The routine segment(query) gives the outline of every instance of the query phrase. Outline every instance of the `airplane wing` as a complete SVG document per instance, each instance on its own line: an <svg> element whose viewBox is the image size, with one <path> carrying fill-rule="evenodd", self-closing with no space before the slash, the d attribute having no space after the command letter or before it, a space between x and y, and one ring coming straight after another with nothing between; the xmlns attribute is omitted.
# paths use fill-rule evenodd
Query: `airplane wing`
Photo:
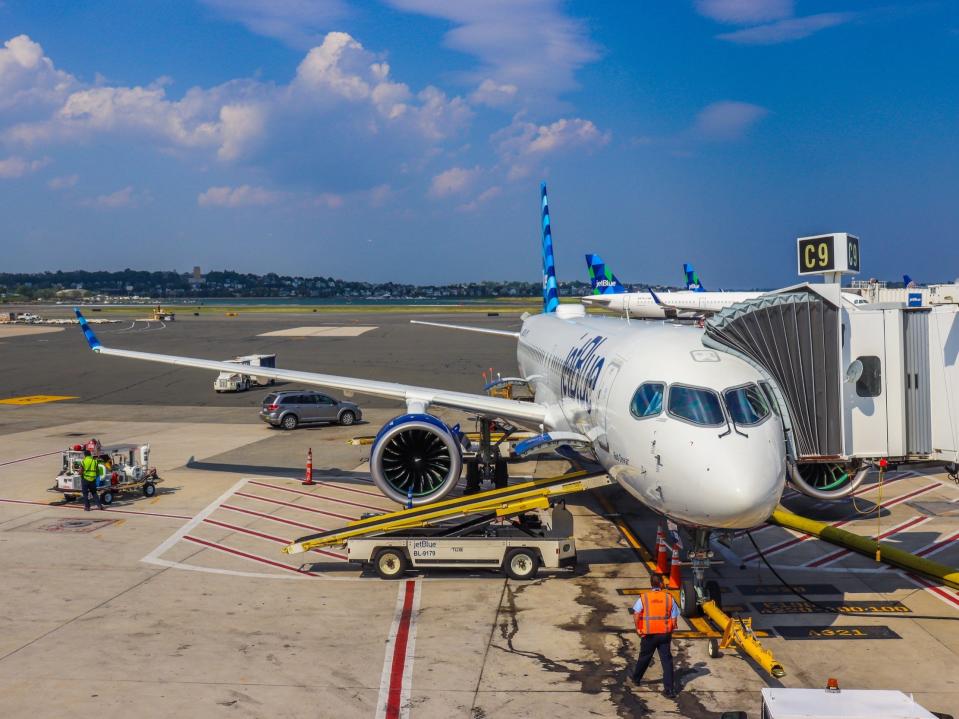
<svg viewBox="0 0 959 719"><path fill-rule="evenodd" d="M351 393L357 393L393 399L423 406L436 405L514 421L527 425L543 423L546 417L546 407L536 403L382 381L361 379L278 368L255 367L256 375ZM79 310L74 308L81 329L91 349L99 354L216 371L235 373L239 366L235 363L111 348L102 345Z"/></svg>
<svg viewBox="0 0 959 719"><path fill-rule="evenodd" d="M520 333L515 331L501 330L471 326L457 325L424 321L410 320L411 324L430 326L443 328L460 330L509 337L515 339L519 337Z"/></svg>

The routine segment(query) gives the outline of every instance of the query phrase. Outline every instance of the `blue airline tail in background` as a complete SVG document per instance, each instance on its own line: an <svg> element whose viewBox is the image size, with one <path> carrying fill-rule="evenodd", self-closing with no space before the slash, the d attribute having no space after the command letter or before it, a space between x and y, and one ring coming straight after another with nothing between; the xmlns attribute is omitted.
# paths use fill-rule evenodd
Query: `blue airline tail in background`
<svg viewBox="0 0 959 719"><path fill-rule="evenodd" d="M703 292L705 289L699 279L698 275L695 271L692 265L688 263L684 263L684 268L686 288L688 290L696 292Z"/></svg>
<svg viewBox="0 0 959 719"><path fill-rule="evenodd" d="M903 276L904 287L907 288L916 287L916 284L909 275L905 274Z"/></svg>
<svg viewBox="0 0 959 719"><path fill-rule="evenodd" d="M593 295L614 294L626 293L627 289L620 282L597 254L586 254L586 261L592 289Z"/></svg>
<svg viewBox="0 0 959 719"><path fill-rule="evenodd" d="M544 313L554 312L558 306L558 288L555 270L555 264L549 214L546 183L541 183L541 202L543 279Z"/></svg>

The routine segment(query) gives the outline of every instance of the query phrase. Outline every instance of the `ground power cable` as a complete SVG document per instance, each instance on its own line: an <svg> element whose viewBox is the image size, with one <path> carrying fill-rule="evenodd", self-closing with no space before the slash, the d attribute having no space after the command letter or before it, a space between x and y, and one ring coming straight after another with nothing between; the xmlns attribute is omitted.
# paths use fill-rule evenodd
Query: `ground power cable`
<svg viewBox="0 0 959 719"><path fill-rule="evenodd" d="M750 531L745 532L758 555L780 583L792 593L808 604L820 610L824 613L833 614L842 614L837 608L830 608L811 599L787 582L771 564L754 539Z"/></svg>

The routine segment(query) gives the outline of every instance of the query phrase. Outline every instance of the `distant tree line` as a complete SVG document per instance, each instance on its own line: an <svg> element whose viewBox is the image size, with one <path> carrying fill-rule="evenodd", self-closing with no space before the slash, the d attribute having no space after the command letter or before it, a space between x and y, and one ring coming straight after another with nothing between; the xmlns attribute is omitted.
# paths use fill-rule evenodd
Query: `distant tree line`
<svg viewBox="0 0 959 719"><path fill-rule="evenodd" d="M342 280L331 277L308 277L279 275L275 273L260 275L224 270L208 272L197 280L190 272L125 270L115 272L78 270L35 273L0 273L0 298L27 300L43 300L82 295L94 295L124 297L133 296L165 298L243 297L362 298L441 298L532 297L541 295L541 284L536 282L487 281L438 285L419 285L389 282L381 283ZM582 281L560 282L560 294L566 296L584 295L590 292L590 283Z"/></svg>

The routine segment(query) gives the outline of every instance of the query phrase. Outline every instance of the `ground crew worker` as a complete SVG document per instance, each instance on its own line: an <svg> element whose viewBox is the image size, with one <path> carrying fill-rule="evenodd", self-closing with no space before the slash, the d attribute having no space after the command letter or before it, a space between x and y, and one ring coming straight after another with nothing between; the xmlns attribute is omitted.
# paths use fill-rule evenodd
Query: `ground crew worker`
<svg viewBox="0 0 959 719"><path fill-rule="evenodd" d="M90 494L95 499L99 510L104 510L97 490L97 482L100 472L101 463L91 454L90 450L85 449L81 466L82 476L82 493L85 507L85 511L90 511Z"/></svg>
<svg viewBox="0 0 959 719"><path fill-rule="evenodd" d="M639 684L652 659L654 653L658 651L663 670L664 694L667 698L674 698L676 694L674 683L671 649L672 632L676 629L679 612L678 606L669 593L663 589L661 576L653 574L651 578L651 591L643 593L632 609L637 632L641 637L639 656L632 677L634 683Z"/></svg>

